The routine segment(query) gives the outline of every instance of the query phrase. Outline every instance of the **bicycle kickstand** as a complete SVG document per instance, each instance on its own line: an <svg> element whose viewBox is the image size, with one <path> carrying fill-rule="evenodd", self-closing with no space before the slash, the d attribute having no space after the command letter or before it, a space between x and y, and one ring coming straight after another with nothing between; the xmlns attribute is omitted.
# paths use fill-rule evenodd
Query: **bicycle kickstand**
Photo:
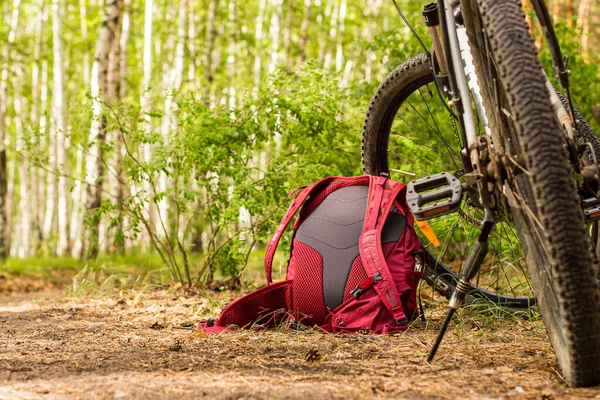
<svg viewBox="0 0 600 400"><path fill-rule="evenodd" d="M434 344L427 358L427 362L432 361L444 336L448 326L455 312L464 304L467 295L470 289L470 282L475 276L479 270L485 258L488 251L488 244L489 236L494 226L494 214L491 210L486 208L484 218L478 239L471 249L459 276L459 281L449 303L448 313Z"/></svg>

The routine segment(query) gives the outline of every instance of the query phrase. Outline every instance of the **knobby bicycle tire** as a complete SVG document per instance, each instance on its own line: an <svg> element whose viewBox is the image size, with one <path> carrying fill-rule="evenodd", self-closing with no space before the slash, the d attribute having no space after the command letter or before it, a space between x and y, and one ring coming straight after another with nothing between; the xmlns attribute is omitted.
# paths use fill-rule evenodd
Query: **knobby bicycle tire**
<svg viewBox="0 0 600 400"><path fill-rule="evenodd" d="M479 76L488 80L481 85L486 109L496 113L492 119L504 127L496 126L495 146L524 154L526 173L510 182L506 191L511 213L525 251L530 277L555 354L566 381L570 386L586 386L600 383L600 290L597 277L598 273L592 252L571 165L564 145L565 141L551 105L542 66L520 2L516 0L462 0L469 40L480 50L473 60ZM499 89L504 94L493 103L495 83L488 78L499 77ZM500 111L500 102L508 108L508 114Z"/></svg>

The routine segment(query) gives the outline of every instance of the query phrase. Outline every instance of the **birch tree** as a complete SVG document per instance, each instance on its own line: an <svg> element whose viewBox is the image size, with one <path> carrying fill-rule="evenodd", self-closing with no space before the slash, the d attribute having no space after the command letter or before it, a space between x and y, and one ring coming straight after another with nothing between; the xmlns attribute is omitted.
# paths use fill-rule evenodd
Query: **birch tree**
<svg viewBox="0 0 600 400"><path fill-rule="evenodd" d="M31 216L28 204L30 200L29 187L30 189L28 168L29 164L27 159L23 157L19 157L18 163L19 181L19 192L18 221L15 227L15 241L11 254L23 258L29 255L30 249L31 227ZM14 101L16 134L17 136L16 150L19 154L23 151L24 145L24 140L23 125L21 116L24 114L22 94L15 94ZM15 87L20 87L23 83L23 72L21 66L17 64L15 78Z"/></svg>
<svg viewBox="0 0 600 400"><path fill-rule="evenodd" d="M43 171L40 175L38 191L40 195L40 218L42 234L41 237L41 242L47 241L51 232L54 209L54 186L53 181L54 174L50 171ZM48 89L49 71L48 62L44 59L41 66L40 107L41 111L39 121L39 129L40 137L45 139L40 141L40 145L47 149L52 149L53 140L48 133L47 124ZM54 152L49 151L48 165L53 165L54 156Z"/></svg>
<svg viewBox="0 0 600 400"><path fill-rule="evenodd" d="M279 52L280 44L281 26L282 0L269 0L272 7L272 11L269 30L270 34L271 46L268 67L268 73L273 73L279 62Z"/></svg>
<svg viewBox="0 0 600 400"><path fill-rule="evenodd" d="M88 36L87 25L86 16L87 18L87 11L85 3L85 0L79 0L80 19L80 23L82 39L84 42L87 41ZM89 87L90 81L89 56L88 52L84 52L83 57L83 82L85 87Z"/></svg>
<svg viewBox="0 0 600 400"><path fill-rule="evenodd" d="M143 45L143 66L142 93L140 101L140 105L143 121L141 128L144 132L146 136L150 136L152 132L151 99L150 86L152 75L152 60L153 58L152 39L154 3L153 0L145 0L144 26ZM153 225L149 225L155 221L154 215L155 211L152 201L147 204L147 214L146 218L148 222L147 228L143 233L143 238L147 243L150 242L150 236L154 235L154 232L147 232L154 229ZM147 164L151 160L152 150L149 143L143 145L144 160ZM145 183L143 190L148 197L151 192L149 183ZM136 194L139 188L132 187L132 192Z"/></svg>
<svg viewBox="0 0 600 400"><path fill-rule="evenodd" d="M292 40L292 28L294 13L294 0L287 0L287 6L285 22L283 32L283 43L284 65L286 71L291 71L292 67L292 59L290 55L290 52Z"/></svg>
<svg viewBox="0 0 600 400"><path fill-rule="evenodd" d="M9 255L10 237L10 230L8 217L7 200L7 158L6 149L7 133L6 128L7 106L8 101L7 97L9 72L9 61L17 30L19 16L20 0L14 0L12 14L10 20L8 41L4 46L2 70L0 76L0 259L4 259Z"/></svg>
<svg viewBox="0 0 600 400"><path fill-rule="evenodd" d="M336 47L335 68L336 72L340 72L342 69L344 57L343 54L343 43L345 31L345 21L347 10L347 0L341 0L339 8L338 29L338 33L336 39L337 42Z"/></svg>
<svg viewBox="0 0 600 400"><path fill-rule="evenodd" d="M300 27L301 36L300 43L300 49L301 51L299 61L301 63L305 61L307 52L307 46L309 35L309 24L311 15L312 5L312 0L304 0L303 16L302 21Z"/></svg>
<svg viewBox="0 0 600 400"><path fill-rule="evenodd" d="M237 31L236 0L230 0L228 6L228 14L229 36L228 44L227 67L227 72L229 84L228 87L228 105L232 113L232 118L235 119L234 112L236 105L236 77L237 73L236 66L236 53Z"/></svg>
<svg viewBox="0 0 600 400"><path fill-rule="evenodd" d="M57 255L62 256L67 254L69 250L69 225L68 200L69 198L67 176L68 172L67 161L67 152L69 145L67 137L66 108L66 104L64 78L64 66L62 36L62 10L60 0L53 0L52 7L53 51L54 56L53 71L52 114L56 140L55 144L56 148L56 166L55 170L58 176L58 183L56 196L58 225L58 241L56 251Z"/></svg>
<svg viewBox="0 0 600 400"><path fill-rule="evenodd" d="M214 78L213 69L213 60L215 43L217 35L216 21L218 5L218 0L209 0L209 5L207 15L205 42L204 62L205 92L205 103L210 105L213 101L210 99L212 91L212 86Z"/></svg>
<svg viewBox="0 0 600 400"><path fill-rule="evenodd" d="M191 0L187 2L188 10L189 15L187 46L189 57L188 78L188 83L190 90L194 91L197 87L196 76L197 59L196 46L197 36L196 28L196 15L194 11L194 7L190 7Z"/></svg>
<svg viewBox="0 0 600 400"><path fill-rule="evenodd" d="M71 239L71 256L76 257L82 257L83 243L81 239L83 232L83 221L81 216L85 213L84 204L85 188L80 179L76 179L73 184L72 193L71 191L72 204L71 208L73 211L70 218L69 235ZM84 161L84 149L79 146L76 150L75 172L78 176L82 172Z"/></svg>
<svg viewBox="0 0 600 400"><path fill-rule="evenodd" d="M103 111L103 102L110 106L114 100L115 90L109 83L114 83L116 79L111 72L114 71L115 54L118 50L119 42L119 33L121 28L123 0L110 0L106 5L105 16L101 26L97 43L95 58L92 69L91 86L91 92L93 100L93 113L94 117L89 137L89 151L86 161L86 221L88 229L88 237L87 258L93 258L97 256L99 249L99 233L100 209L102 198L104 171L104 145L106 140L107 128L106 115Z"/></svg>
<svg viewBox="0 0 600 400"><path fill-rule="evenodd" d="M340 7L336 0L329 0L328 6L331 10L330 26L329 31L329 40L324 40L323 44L326 48L325 53L323 64L324 69L327 71L331 68L333 55L333 45L336 41L338 25L339 11Z"/></svg>
<svg viewBox="0 0 600 400"><path fill-rule="evenodd" d="M258 91L262 76L262 45L264 30L263 26L264 22L265 11L266 5L266 0L259 0L259 7L258 14L256 19L255 34L255 39L256 47L254 56L253 79L253 96L255 100L258 95Z"/></svg>
<svg viewBox="0 0 600 400"><path fill-rule="evenodd" d="M131 7L130 0L125 0L120 42L119 77L118 91L121 102L125 103L127 91L127 83L125 78L127 73L127 60L131 26ZM119 207L119 212L123 212L123 204L127 191L125 176L123 168L123 162L125 150L124 136L124 132L118 132L116 139L116 148L114 152L114 156L117 179L115 179L115 184L116 200ZM116 236L114 243L115 249L120 253L124 253L127 243L123 230L129 220L127 216L123 214L123 218L119 219L116 229L121 234Z"/></svg>
<svg viewBox="0 0 600 400"><path fill-rule="evenodd" d="M177 43L175 47L175 53L172 67L167 69L165 76L165 87L166 91L164 109L162 128L162 139L164 144L168 143L170 134L176 128L177 124L175 113L177 108L175 97L181 88L184 68L184 56L186 40L187 0L180 0L178 18ZM158 236L163 236L167 234L166 226L168 223L168 200L167 196L163 196L157 204L157 219L155 223ZM163 193L167 192L168 178L165 171L161 171L158 184L158 192Z"/></svg>
<svg viewBox="0 0 600 400"><path fill-rule="evenodd" d="M578 11L577 20L577 26L581 32L581 47L583 51L583 58L589 61L589 44L590 22L590 0L580 0Z"/></svg>
<svg viewBox="0 0 600 400"><path fill-rule="evenodd" d="M44 90L42 83L42 75L41 60L43 29L46 23L47 15L47 9L44 4L44 0L40 0L38 4L38 12L36 20L35 29L34 50L33 54L34 58L31 71L31 84L32 88L31 109L30 123L35 132L37 128L38 135L33 135L32 140L32 147L33 151L39 154L42 150L38 137L43 136L45 132L42 131L41 114L45 109L42 106L42 90ZM31 167L30 191L32 195L28 205L30 209L32 227L31 228L33 234L31 239L32 253L36 251L43 238L43 233L42 226L44 205L43 198L44 187L43 185L43 170L36 165ZM45 73L47 76L47 68Z"/></svg>

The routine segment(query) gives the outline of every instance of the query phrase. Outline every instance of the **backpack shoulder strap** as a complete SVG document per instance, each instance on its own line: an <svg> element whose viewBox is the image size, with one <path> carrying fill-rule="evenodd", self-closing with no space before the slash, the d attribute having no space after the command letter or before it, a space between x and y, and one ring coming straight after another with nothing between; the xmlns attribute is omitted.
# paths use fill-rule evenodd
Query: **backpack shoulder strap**
<svg viewBox="0 0 600 400"><path fill-rule="evenodd" d="M268 244L266 251L264 262L265 273L267 281L270 285L272 282L272 266L274 255L279 243L281 237L291 221L307 199L315 190L323 188L335 179L341 179L337 177L327 177L302 189L302 190L295 195L283 218Z"/></svg>
<svg viewBox="0 0 600 400"><path fill-rule="evenodd" d="M384 305L393 316L397 325L405 325L408 321L403 311L400 297L388 266L386 262L381 244L381 235L386 220L395 199L405 187L402 183L393 181L386 176L371 176L370 179L368 199L362 234L359 240L359 249L364 269L369 277L373 278L376 283L374 287Z"/></svg>
<svg viewBox="0 0 600 400"><path fill-rule="evenodd" d="M303 189L296 194L286 212L280 224L276 230L267 246L264 262L265 273L268 284L272 284L272 266L274 255L282 235L295 215L301 208L309 196L321 191L330 185L336 183L343 184L348 186L361 184L364 185L367 179L365 175L356 177L345 177L333 176L327 177ZM294 229L299 228L295 224Z"/></svg>

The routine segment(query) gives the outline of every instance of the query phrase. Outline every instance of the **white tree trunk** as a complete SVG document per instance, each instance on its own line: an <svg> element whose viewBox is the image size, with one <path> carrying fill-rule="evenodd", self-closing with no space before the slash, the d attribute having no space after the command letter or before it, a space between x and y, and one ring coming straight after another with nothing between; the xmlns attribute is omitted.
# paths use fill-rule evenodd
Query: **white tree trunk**
<svg viewBox="0 0 600 400"><path fill-rule="evenodd" d="M175 55L172 68L166 68L165 81L165 87L166 91L162 129L163 142L166 146L170 140L171 132L176 129L177 125L176 113L177 105L174 99L181 88L183 75L185 50L187 13L186 8L186 0L180 0L179 9L179 18L177 39L177 43L175 47ZM168 204L169 200L165 195L157 204L158 211L155 224L158 236L165 236L169 222ZM159 178L158 192L165 193L168 187L168 178L165 172L161 171Z"/></svg>
<svg viewBox="0 0 600 400"><path fill-rule="evenodd" d="M328 51L327 40L328 35L325 30L324 25L326 20L330 20L333 8L333 0L329 0L326 5L325 10L320 12L317 16L317 26L325 32L320 33L318 40L318 58L320 67L325 65L326 52Z"/></svg>
<svg viewBox="0 0 600 400"><path fill-rule="evenodd" d="M342 78L340 82L340 88L344 89L348 87L351 76L353 65L354 67L354 61L352 60L348 60L345 65L344 72L342 76Z"/></svg>
<svg viewBox="0 0 600 400"><path fill-rule="evenodd" d="M559 15L560 11L560 0L552 0L551 9L552 16L553 15Z"/></svg>
<svg viewBox="0 0 600 400"><path fill-rule="evenodd" d="M83 221L81 217L86 212L85 205L87 200L85 186L81 181L86 179L86 173L83 169L84 157L84 150L79 146L76 150L76 160L75 169L72 175L76 178L71 193L71 208L72 210L70 222L71 254L74 257L83 257L84 241L83 242L84 232ZM87 40L88 35L87 28L87 12L85 0L79 0L80 24L83 41ZM85 87L91 87L91 75L89 59L89 53L85 52L83 57L83 69L82 74ZM98 90L92 90L97 94Z"/></svg>
<svg viewBox="0 0 600 400"><path fill-rule="evenodd" d="M7 237L7 244L8 254L12 256L12 242L14 237L13 232L20 234L20 231L17 232L18 222L19 222L18 218L14 218L14 214L15 210L14 206L15 200L17 200L16 196L17 160L17 155L15 151L14 157L8 160L7 173L7 188L6 209L8 210L7 219L7 226L8 230ZM7 146L13 148L14 148L15 142L11 143L11 138L7 138ZM15 127L17 126L17 122L20 123L20 118L14 117ZM13 101L13 109L14 107L14 99ZM8 122L12 122L10 118Z"/></svg>
<svg viewBox="0 0 600 400"><path fill-rule="evenodd" d="M236 45L237 37L236 14L236 4L235 0L230 0L228 6L228 20L230 28L229 31L228 52L227 63L227 71L229 79L228 98L228 104L231 111L231 118L235 119L234 111L236 107L236 89L235 85L236 73Z"/></svg>
<svg viewBox="0 0 600 400"><path fill-rule="evenodd" d="M338 31L337 40L336 53L335 64L336 72L340 72L342 70L343 62L343 42L345 30L345 19L347 11L347 0L341 0L339 11L338 27L339 27Z"/></svg>
<svg viewBox="0 0 600 400"><path fill-rule="evenodd" d="M196 56L196 48L195 44L197 39L196 34L196 23L195 19L196 17L193 7L189 7L188 11L189 15L188 32L188 38L187 43L189 55L188 80L189 89L193 93L198 86L196 82L196 67L197 63ZM190 4L188 0L188 7Z"/></svg>
<svg viewBox="0 0 600 400"><path fill-rule="evenodd" d="M581 46L584 60L589 61L589 42L590 20L590 0L581 0L579 6L577 20L577 26L581 31Z"/></svg>
<svg viewBox="0 0 600 400"><path fill-rule="evenodd" d="M282 0L270 0L273 10L271 15L270 26L270 32L271 44L270 57L268 67L268 73L273 73L275 70L279 62L279 52L280 42L281 24L282 4Z"/></svg>
<svg viewBox="0 0 600 400"><path fill-rule="evenodd" d="M304 3L303 17L300 28L301 36L300 42L300 46L301 52L299 60L300 63L304 62L306 58L306 52L307 52L306 48L308 41L308 37L309 33L308 31L310 19L312 5L311 0L305 0Z"/></svg>
<svg viewBox="0 0 600 400"><path fill-rule="evenodd" d="M125 0L124 4L122 26L119 46L120 48L120 52L119 69L120 67L119 76L120 81L119 86L119 99L124 102L127 91L125 76L126 78L127 65L128 45L130 37L131 21L130 11L131 5L131 0Z"/></svg>
<svg viewBox="0 0 600 400"><path fill-rule="evenodd" d="M53 169L56 163L55 144L56 140L53 129L48 129L47 111L48 107L48 63L44 60L42 63L42 84L40 98L42 112L40 116L40 131L45 139L41 144L43 148L48 149L48 164L51 170L46 172L45 177L45 181L40 179L39 184L41 185L40 192L44 194L43 199L44 206L43 221L43 239L45 243L49 243L52 235L55 231L56 215L57 213L55 200L56 182L56 176Z"/></svg>
<svg viewBox="0 0 600 400"><path fill-rule="evenodd" d="M373 62L376 58L375 53L371 50L366 51L366 59L364 63L364 80L367 82L372 82L373 76ZM366 25L366 27L362 35L369 43L373 41L373 33L377 27L377 22L374 21L369 21ZM376 1L370 2L366 10L366 17L370 20L371 16L375 16L378 14L382 1L378 0Z"/></svg>
<svg viewBox="0 0 600 400"><path fill-rule="evenodd" d="M326 47L326 51L323 66L324 70L330 70L332 63L333 53L332 44L336 43L338 24L339 11L340 7L336 0L330 0L329 4L332 9L330 22L329 37L329 42L325 40L324 44Z"/></svg>
<svg viewBox="0 0 600 400"><path fill-rule="evenodd" d="M124 103L127 90L126 78L127 66L128 46L131 26L130 20L130 9L131 7L130 0L125 0L124 5L123 19L120 42L120 66L119 77L120 81L119 86L119 98ZM126 179L122 164L125 154L125 146L123 134L120 131L115 139L116 143L116 148L114 152L115 160L115 172L118 176L116 184L116 200L119 205L119 210L122 212L123 203L127 192ZM121 241L115 241L115 247L118 252L124 253L127 247L131 247L133 243L129 240L125 239L126 235L123 235ZM130 221L129 216L125 214L123 217L123 222L119 222L117 229L122 232L128 226Z"/></svg>
<svg viewBox="0 0 600 400"><path fill-rule="evenodd" d="M212 90L214 76L213 75L214 54L215 42L217 34L216 27L216 21L218 5L218 0L210 0L207 14L207 18L205 40L204 68L205 72L205 83L206 87L205 92L205 103L211 106L215 103L214 94Z"/></svg>
<svg viewBox="0 0 600 400"><path fill-rule="evenodd" d="M150 114L151 107L150 83L152 76L152 52L153 8L153 0L145 0L144 36L143 45L143 64L142 95L140 101L141 111L144 121L141 127L148 136L152 133L152 118ZM156 212L151 202L146 204L147 212L146 219L152 224L155 220L154 216ZM152 157L152 150L149 144L143 144L144 161L147 163L151 161ZM147 183L141 188L145 192L145 196L151 196L151 186ZM144 241L149 245L151 233L144 230L142 232ZM139 190L132 186L131 191L135 193ZM154 228L151 225L150 230Z"/></svg>
<svg viewBox="0 0 600 400"><path fill-rule="evenodd" d="M255 35L256 50L254 56L254 62L253 73L254 77L253 98L256 99L258 98L258 92L262 77L262 56L261 47L263 39L263 28L266 4L266 0L260 0L259 5L259 9L256 22Z"/></svg>
<svg viewBox="0 0 600 400"><path fill-rule="evenodd" d="M85 0L79 0L80 20L81 33L82 37L81 38L83 42L86 42L88 37L87 26L87 12L85 2ZM90 73L89 58L89 54L86 50L83 55L83 81L85 88L89 87L90 83Z"/></svg>
<svg viewBox="0 0 600 400"><path fill-rule="evenodd" d="M6 147L6 134L7 96L7 84L8 80L12 47L15 40L18 23L20 0L14 0L12 13L10 17L8 41L4 45L2 70L0 76L0 259L5 258L9 255L10 232L8 216L7 201L7 170Z"/></svg>
<svg viewBox="0 0 600 400"><path fill-rule="evenodd" d="M22 157L21 155L24 149L24 145L23 126L21 117L24 113L21 96L16 94L14 99L15 119L14 118L17 138L16 147L18 158L19 184L19 199L15 229L15 240L11 250L11 255L21 258L27 257L30 253L31 223L31 217L29 205L30 200L29 187L29 174L28 167L29 163L27 157ZM23 86L23 71L19 65L16 69L17 75L14 81L15 88Z"/></svg>
<svg viewBox="0 0 600 400"><path fill-rule="evenodd" d="M100 206L100 195L99 188L96 186L100 177L97 168L97 161L100 156L100 146L94 143L100 140L103 134L102 117L102 106L100 97L99 68L98 62L95 61L92 66L91 79L92 110L93 116L90 135L88 140L90 146L86 155L85 168L86 195L85 196L87 213L97 213ZM89 243L87 248L92 251L91 257L95 257L98 251L98 244L99 238L98 225L99 223L94 216L88 216L84 223L90 225L88 228L90 237L86 238Z"/></svg>
<svg viewBox="0 0 600 400"><path fill-rule="evenodd" d="M43 89L40 83L42 76L40 60L42 46L43 28L46 24L47 20L47 9L44 5L44 0L40 0L38 13L35 24L34 57L31 74L32 95L31 114L30 121L31 125L40 127L39 136L42 137L46 134L41 130L40 113L46 110L41 108L41 90ZM43 233L42 228L44 204L43 199L44 179L43 170L33 165L31 166L30 193L30 201L27 206L30 208L32 237L31 236L30 246L33 254L37 249L40 243L43 239ZM31 139L32 150L37 153L42 153L38 137L34 134Z"/></svg>
<svg viewBox="0 0 600 400"><path fill-rule="evenodd" d="M101 219L99 215L102 199L104 172L104 154L103 149L106 139L106 116L102 114L102 101L111 106L116 92L114 86L117 79L115 75L119 69L115 66L118 59L118 52L122 15L122 0L115 0L106 6L105 17L99 33L97 44L95 60L92 68L91 89L93 101L93 119L88 141L89 145L89 152L86 157L86 211L88 231L88 240L87 257L93 258L97 256L104 234L101 230Z"/></svg>
<svg viewBox="0 0 600 400"><path fill-rule="evenodd" d="M292 39L292 28L294 12L294 0L286 0L288 1L285 21L285 25L283 31L283 54L285 70L290 71L292 67L292 59L290 55L290 51Z"/></svg>
<svg viewBox="0 0 600 400"><path fill-rule="evenodd" d="M82 239L84 232L81 216L85 211L84 207L85 199L85 193L84 186L79 178L83 174L82 170L83 168L84 150L79 146L77 149L76 162L74 173L75 178L71 194L73 211L71 215L70 226L70 236L72 240L71 253L73 257L82 257L83 243Z"/></svg>
<svg viewBox="0 0 600 400"><path fill-rule="evenodd" d="M120 72L123 66L121 64L121 35L123 19L123 6L124 0L121 0L120 8L116 16L117 10L111 9L111 17L119 20L112 29L109 46L108 61L108 69L106 82L107 86L103 97L105 102L108 107L113 107L120 96L119 87L121 81L120 76ZM118 129L111 128L115 125L110 123L111 127L105 126L106 131L104 140L117 144L108 155L103 152L102 156L104 164L107 164L104 168L106 172L101 178L103 183L103 191L107 191L111 198L116 198L118 194L119 178L118 174L120 163L110 162L116 158L118 159L120 133ZM99 228L100 250L106 252L114 252L114 239L119 236L114 227L110 227L109 221L104 215L99 222ZM104 116L104 120L114 119L109 110L109 116ZM108 157L109 163L104 161ZM104 184L105 180L108 184Z"/></svg>
<svg viewBox="0 0 600 400"><path fill-rule="evenodd" d="M64 66L62 42L62 8L60 4L60 0L53 0L52 7L53 52L54 56L53 75L52 112L54 123L56 139L56 171L58 175L57 209L58 213L58 239L56 251L57 255L63 256L69 253L69 224L68 201L69 197L67 177L68 170L67 155L69 144L67 133L64 79Z"/></svg>

